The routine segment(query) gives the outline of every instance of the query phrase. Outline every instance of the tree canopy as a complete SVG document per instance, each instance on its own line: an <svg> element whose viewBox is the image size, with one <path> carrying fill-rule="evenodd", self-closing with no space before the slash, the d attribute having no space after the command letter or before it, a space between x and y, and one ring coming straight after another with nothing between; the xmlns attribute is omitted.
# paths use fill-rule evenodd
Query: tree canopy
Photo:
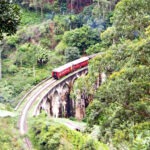
<svg viewBox="0 0 150 150"><path fill-rule="evenodd" d="M62 40L63 40L63 42L67 44L70 47L76 47L80 50L80 54L83 54L87 48L91 45L93 45L99 42L100 41L99 32L98 34L97 30L93 30L88 26L83 26L83 27L75 29L76 30L73 30L65 32L65 33Z"/></svg>
<svg viewBox="0 0 150 150"><path fill-rule="evenodd" d="M150 14L150 0L121 0L116 6L116 8L114 12L113 20L113 24L116 28L117 34L132 39L141 35L145 29L149 24Z"/></svg>
<svg viewBox="0 0 150 150"><path fill-rule="evenodd" d="M150 98L149 94L150 82L150 77L149 73L150 67L150 24L149 20L150 16L149 12L150 8L150 0L121 0L116 6L112 20L113 25L101 34L101 43L94 45L87 50L91 53L93 50L97 52L99 47L99 52L103 51L103 54L99 55L91 60L89 67L89 71L87 76L77 80L74 87L73 92L75 96L77 90L81 95L82 97L86 97L86 100L91 102L86 110L86 119L90 127L91 126L98 125L100 129L99 138L102 141L106 143L111 143L118 149L122 149L123 146L128 149L138 149L136 150L144 149L148 149L150 141L148 137L150 123L148 122L150 118L149 103ZM102 75L103 71L106 74L107 78L99 87L98 83L102 80ZM74 96L76 101L78 99Z"/></svg>
<svg viewBox="0 0 150 150"><path fill-rule="evenodd" d="M78 48L76 47L68 47L67 49L66 47L65 54L66 62L70 62L74 60L79 58L80 57L80 53Z"/></svg>
<svg viewBox="0 0 150 150"><path fill-rule="evenodd" d="M4 34L9 35L11 35L15 33L17 29L18 24L19 26L20 18L20 14L19 12L20 10L18 5L14 4L11 2L9 1L11 0L1 0L0 3L0 40L2 39Z"/></svg>

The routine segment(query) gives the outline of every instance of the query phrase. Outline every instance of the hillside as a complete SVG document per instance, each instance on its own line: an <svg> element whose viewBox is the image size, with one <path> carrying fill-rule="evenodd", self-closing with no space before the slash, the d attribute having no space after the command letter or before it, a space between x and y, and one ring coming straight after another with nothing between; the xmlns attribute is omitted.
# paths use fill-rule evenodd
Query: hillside
<svg viewBox="0 0 150 150"><path fill-rule="evenodd" d="M24 149L16 127L18 114L13 112L13 109L26 92L42 80L51 76L52 69L55 68L80 57L97 53L96 57L90 61L88 75L77 79L70 94L70 98L75 99L77 103L86 102L85 113L83 120L87 125L86 129L80 133L69 129L60 123L51 120L43 114L29 122L30 126L30 132L26 135L30 137L33 145L37 150L64 149L79 149L96 150L100 149L137 150L149 150L150 144L150 73L150 0L98 0L94 1L90 0L67 0L41 0L37 1L29 0L20 0L16 3L20 6L21 21L14 35L5 37L2 42L2 78L0 81L0 112L7 116L9 113L10 117L5 117L1 113L0 120L0 130L5 136L0 136L0 142L5 149ZM70 119L76 120L73 115ZM96 135L91 137L94 133Z"/></svg>
<svg viewBox="0 0 150 150"><path fill-rule="evenodd" d="M86 120L91 128L95 125L99 125L99 140L111 145L118 149L134 149L139 150L143 149L148 150L150 145L149 135L150 131L150 87L150 37L149 10L150 8L149 1L140 1L136 0L132 1L128 0L122 0L117 5L114 11L112 22L112 27L106 28L108 29L101 34L102 43L95 45L87 50L91 53L95 52L103 52L103 54L92 60L89 67L90 69L87 76L80 79L75 83L73 95L76 95L76 91L88 99L84 99L90 103L86 110ZM102 71L106 76L106 80L101 80L103 79L101 75ZM96 91L95 88L95 84L93 87L93 83L96 83Z"/></svg>

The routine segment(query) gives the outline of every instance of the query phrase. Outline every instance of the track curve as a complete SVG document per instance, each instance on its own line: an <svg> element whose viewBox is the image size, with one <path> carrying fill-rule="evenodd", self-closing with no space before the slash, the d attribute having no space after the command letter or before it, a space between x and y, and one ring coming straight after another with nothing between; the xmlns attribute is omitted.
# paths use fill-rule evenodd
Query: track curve
<svg viewBox="0 0 150 150"><path fill-rule="evenodd" d="M56 82L56 80L52 78L49 78L45 79L45 80L41 82L30 90L21 100L18 104L16 108L14 109L17 110L18 110L20 114L18 122L18 125L21 135L25 135L27 131L27 116L30 109L34 103L38 98L39 97L40 97L44 90L45 90L54 83ZM26 146L26 150L27 149L31 150L32 148L31 143L29 139L25 137L24 140Z"/></svg>
<svg viewBox="0 0 150 150"><path fill-rule="evenodd" d="M31 89L23 98L20 103L19 102L16 108L15 109L20 113L18 123L19 130L21 134L21 135L25 135L27 132L27 117L29 116L29 112L30 112L32 107L34 108L37 103L47 94L49 90L64 80L64 78L66 78L83 70L87 69L87 67L85 67L78 70L76 71L63 78L60 80L56 80L52 78L49 78L43 81L36 86ZM24 139L25 146L26 144L26 149L31 150L32 150L32 146L30 141L26 136ZM71 126L70 124L67 126ZM34 104L34 107L33 106Z"/></svg>

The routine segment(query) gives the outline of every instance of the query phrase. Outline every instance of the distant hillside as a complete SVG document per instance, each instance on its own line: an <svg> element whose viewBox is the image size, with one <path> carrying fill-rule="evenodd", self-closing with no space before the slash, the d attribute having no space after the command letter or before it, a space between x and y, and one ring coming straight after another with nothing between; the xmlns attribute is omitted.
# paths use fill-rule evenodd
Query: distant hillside
<svg viewBox="0 0 150 150"><path fill-rule="evenodd" d="M58 6L59 6L61 10L60 11L62 10L69 11L77 13L81 12L85 6L88 6L92 4L93 2L93 0L42 0L38 2L39 1L29 0L22 0L18 2L23 6L24 6L35 9L43 7L41 8L43 9L47 9L51 10L51 6L55 7Z"/></svg>

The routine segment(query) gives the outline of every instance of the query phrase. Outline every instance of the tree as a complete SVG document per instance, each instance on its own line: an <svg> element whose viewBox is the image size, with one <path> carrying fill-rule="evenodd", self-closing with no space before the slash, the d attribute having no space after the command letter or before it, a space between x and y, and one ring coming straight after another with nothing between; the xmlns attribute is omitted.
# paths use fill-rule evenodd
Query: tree
<svg viewBox="0 0 150 150"><path fill-rule="evenodd" d="M68 62L70 62L74 60L79 58L80 57L80 53L78 48L76 47L68 47L65 51L65 55L67 63Z"/></svg>
<svg viewBox="0 0 150 150"><path fill-rule="evenodd" d="M37 64L40 66L42 66L47 63L49 58L48 59L49 55L48 51L49 53L49 51L45 49L43 49L43 48L39 46L39 48L36 54L37 60Z"/></svg>
<svg viewBox="0 0 150 150"><path fill-rule="evenodd" d="M150 1L148 0L121 0L116 6L116 8L114 12L113 20L113 24L116 28L117 33L118 35L132 39L133 39L141 35L145 29L149 24L150 11Z"/></svg>
<svg viewBox="0 0 150 150"><path fill-rule="evenodd" d="M20 19L20 12L19 14L20 9L19 9L18 5L12 3L8 0L1 0L0 3L0 40L2 40L4 32L7 35L11 35L15 33L17 30L17 26L19 25Z"/></svg>
<svg viewBox="0 0 150 150"><path fill-rule="evenodd" d="M3 34L10 35L14 34L17 30L17 27L20 21L19 7L15 4L12 3L8 0L1 0L0 3L0 40L4 39L3 38ZM3 50L1 46L0 51L0 80L2 76L1 71L1 54L2 50Z"/></svg>
<svg viewBox="0 0 150 150"><path fill-rule="evenodd" d="M98 34L97 30L94 30L92 29L88 26L84 26L81 28L77 28L77 29L65 32L65 33L62 40L64 40L62 41L68 45L66 46L72 47L76 47L80 50L80 54L84 54L86 49L90 46L95 44L99 42L100 41L99 32Z"/></svg>

